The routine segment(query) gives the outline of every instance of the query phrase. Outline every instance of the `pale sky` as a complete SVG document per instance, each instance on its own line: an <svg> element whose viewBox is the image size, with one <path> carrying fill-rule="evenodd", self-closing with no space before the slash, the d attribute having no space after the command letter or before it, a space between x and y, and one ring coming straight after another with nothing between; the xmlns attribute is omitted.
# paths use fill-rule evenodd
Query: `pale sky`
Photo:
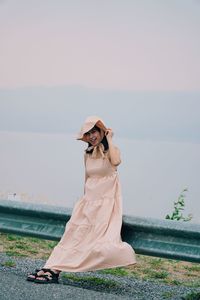
<svg viewBox="0 0 200 300"><path fill-rule="evenodd" d="M200 1L196 0L108 0L95 1L91 0L56 0L17 0L0 0L0 88L7 88L35 86L79 85L90 88L96 88L126 90L187 91L200 91Z"/></svg>

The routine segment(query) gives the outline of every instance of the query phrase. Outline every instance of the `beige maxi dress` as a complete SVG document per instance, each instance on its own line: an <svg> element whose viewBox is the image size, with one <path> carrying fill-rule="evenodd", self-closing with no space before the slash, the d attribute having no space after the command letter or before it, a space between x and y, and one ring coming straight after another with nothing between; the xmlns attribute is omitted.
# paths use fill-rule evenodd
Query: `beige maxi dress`
<svg viewBox="0 0 200 300"><path fill-rule="evenodd" d="M69 272L78 272L91 271L108 268L111 268L133 264L136 262L134 249L129 244L121 240L122 212L122 203L120 183L117 171L117 167L112 165L108 157L108 153L95 159L91 154L85 154L85 166L86 174L85 191L83 196L75 205L70 219L66 225L65 231L60 241L54 249L44 267Z"/></svg>

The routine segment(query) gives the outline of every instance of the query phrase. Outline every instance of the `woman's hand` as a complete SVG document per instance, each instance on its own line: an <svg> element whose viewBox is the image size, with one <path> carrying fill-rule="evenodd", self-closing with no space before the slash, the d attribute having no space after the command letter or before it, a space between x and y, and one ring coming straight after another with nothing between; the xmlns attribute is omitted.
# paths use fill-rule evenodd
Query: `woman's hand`
<svg viewBox="0 0 200 300"><path fill-rule="evenodd" d="M109 145L109 158L112 165L117 166L121 163L120 154L120 153L119 149L115 146L114 146L112 141L113 133L112 129L110 128L108 128L105 134L106 137Z"/></svg>
<svg viewBox="0 0 200 300"><path fill-rule="evenodd" d="M111 140L113 136L114 133L113 132L111 128L108 128L105 134L107 139L107 140Z"/></svg>

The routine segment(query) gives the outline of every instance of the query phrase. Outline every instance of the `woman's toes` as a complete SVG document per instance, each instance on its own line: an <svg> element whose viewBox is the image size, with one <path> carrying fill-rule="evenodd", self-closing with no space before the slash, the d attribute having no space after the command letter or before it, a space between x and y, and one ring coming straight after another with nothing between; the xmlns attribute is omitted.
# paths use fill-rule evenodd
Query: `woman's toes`
<svg viewBox="0 0 200 300"><path fill-rule="evenodd" d="M43 277L36 277L36 280L39 280L44 281L46 279Z"/></svg>
<svg viewBox="0 0 200 300"><path fill-rule="evenodd" d="M41 269L37 274L37 276L43 275L44 273L43 269L42 271Z"/></svg>

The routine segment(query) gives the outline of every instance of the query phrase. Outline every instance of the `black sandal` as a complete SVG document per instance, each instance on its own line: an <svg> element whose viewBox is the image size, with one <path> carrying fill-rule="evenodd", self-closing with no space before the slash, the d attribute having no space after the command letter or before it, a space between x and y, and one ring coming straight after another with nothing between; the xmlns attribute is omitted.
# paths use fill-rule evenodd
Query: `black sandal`
<svg viewBox="0 0 200 300"><path fill-rule="evenodd" d="M59 283L58 279L59 277L59 273L56 273L54 272L50 269L41 269L45 271L45 273L48 272L51 274L45 274L37 276L36 275L36 279L33 281L36 283L48 284L51 283ZM44 279L39 279L39 278L43 278Z"/></svg>
<svg viewBox="0 0 200 300"><path fill-rule="evenodd" d="M42 269L35 269L35 272L31 273L30 272L27 276L27 281L32 281L33 282L36 278L36 277L40 276L38 274L38 272L42 270L45 271ZM30 276L34 276L35 277L30 277Z"/></svg>

